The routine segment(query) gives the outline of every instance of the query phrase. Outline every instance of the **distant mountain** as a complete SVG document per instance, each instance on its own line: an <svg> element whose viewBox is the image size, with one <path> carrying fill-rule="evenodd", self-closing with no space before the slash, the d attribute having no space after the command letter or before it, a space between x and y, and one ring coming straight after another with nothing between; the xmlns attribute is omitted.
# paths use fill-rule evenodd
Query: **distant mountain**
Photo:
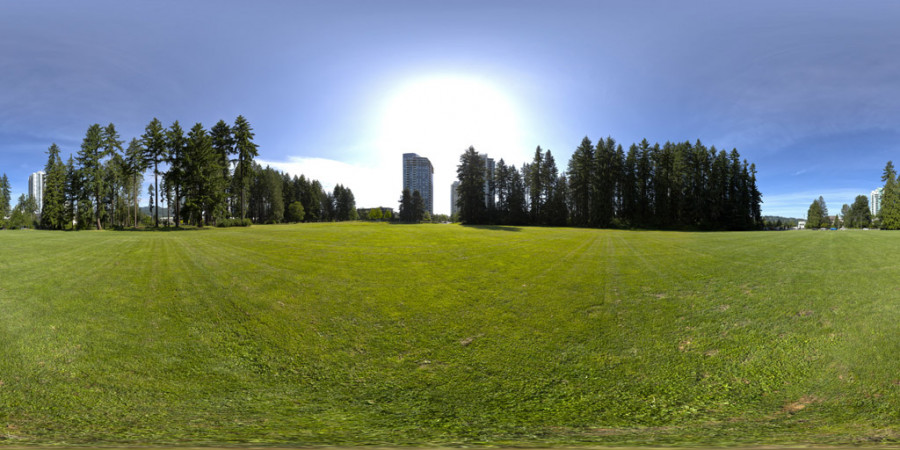
<svg viewBox="0 0 900 450"><path fill-rule="evenodd" d="M764 222L769 223L773 223L779 221L786 226L797 226L798 221L806 219L793 218L778 216L763 216L762 218Z"/></svg>

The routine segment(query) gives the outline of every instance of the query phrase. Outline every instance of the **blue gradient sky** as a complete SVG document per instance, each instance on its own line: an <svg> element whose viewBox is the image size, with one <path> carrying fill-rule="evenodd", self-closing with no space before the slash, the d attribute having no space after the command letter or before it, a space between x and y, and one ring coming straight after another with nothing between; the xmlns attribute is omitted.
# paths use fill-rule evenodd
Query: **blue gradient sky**
<svg viewBox="0 0 900 450"><path fill-rule="evenodd" d="M354 190L358 206L395 206L401 189L401 154L410 150L430 158L435 166L435 211L449 213L449 191L459 154L469 146L518 166L529 159L538 144L553 151L561 170L585 134L593 140L610 135L626 146L645 137L652 142L696 140L725 149L737 148L743 157L757 165L764 214L804 217L809 204L821 194L832 212L878 186L886 160L900 160L900 2L546 1L286 1L282 2L174 1L52 1L0 2L0 172L9 175L15 197L27 190L27 174L43 168L50 143L60 144L64 157L76 152L89 124L114 122L125 140L139 135L154 116L167 125L177 119L187 128L198 121L210 128L217 120L246 116L255 129L262 163L319 179L328 187L340 182ZM469 100L478 121L503 132L493 137L461 127L435 130L434 142L401 140L403 122L420 129L424 124L399 115L387 126L384 119L416 83L431 86L464 86L475 82L482 93ZM495 94L502 107L480 101ZM431 109L417 115L428 119Z"/></svg>

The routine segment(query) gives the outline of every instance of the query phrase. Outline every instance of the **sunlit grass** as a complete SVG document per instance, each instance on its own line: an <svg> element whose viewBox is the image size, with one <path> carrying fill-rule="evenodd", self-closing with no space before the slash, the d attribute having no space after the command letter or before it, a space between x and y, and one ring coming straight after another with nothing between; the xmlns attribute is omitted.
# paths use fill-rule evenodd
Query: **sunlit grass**
<svg viewBox="0 0 900 450"><path fill-rule="evenodd" d="M515 444L834 443L895 442L900 438L900 325L900 237L888 232L683 233L439 225L406 226L355 223L278 226L174 232L0 232L0 444L61 443Z"/></svg>

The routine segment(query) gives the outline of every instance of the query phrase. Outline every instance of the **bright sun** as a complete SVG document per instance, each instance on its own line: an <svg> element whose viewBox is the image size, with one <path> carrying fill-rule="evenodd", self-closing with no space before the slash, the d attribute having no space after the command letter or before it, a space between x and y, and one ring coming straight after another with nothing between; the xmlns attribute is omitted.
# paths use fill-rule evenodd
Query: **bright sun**
<svg viewBox="0 0 900 450"><path fill-rule="evenodd" d="M381 116L380 132L382 143L395 152L416 152L426 155L431 151L455 151L457 156L472 144L480 153L490 153L506 150L517 144L521 137L516 111L512 103L503 92L489 83L475 78L441 76L417 80L407 84L391 95Z"/></svg>

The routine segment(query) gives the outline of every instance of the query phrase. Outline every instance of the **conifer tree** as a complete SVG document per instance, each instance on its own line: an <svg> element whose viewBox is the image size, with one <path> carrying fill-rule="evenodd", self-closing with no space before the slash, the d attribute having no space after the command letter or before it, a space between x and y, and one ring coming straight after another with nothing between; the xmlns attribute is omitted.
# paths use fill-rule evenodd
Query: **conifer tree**
<svg viewBox="0 0 900 450"><path fill-rule="evenodd" d="M808 209L807 215L806 228L809 229L816 229L821 227L820 220L821 222L821 210L820 206L818 202L814 200Z"/></svg>
<svg viewBox="0 0 900 450"><path fill-rule="evenodd" d="M181 182L183 186L183 194L185 211L193 224L202 226L211 220L210 215L214 208L220 186L216 182L221 176L220 161L212 145L212 138L203 127L201 123L196 123L189 132L182 151L181 174ZM179 209L176 199L176 211Z"/></svg>
<svg viewBox="0 0 900 450"><path fill-rule="evenodd" d="M401 197L399 200L399 221L406 223L411 223L413 215L414 215L413 210L412 195L408 188L404 188L401 193Z"/></svg>
<svg viewBox="0 0 900 450"><path fill-rule="evenodd" d="M104 147L105 141L103 128L98 124L93 124L88 129L76 158L80 167L83 182L82 187L86 198L93 196L91 207L93 211L93 221L98 231L102 229L101 221L103 210L101 200L105 189L102 159L105 155Z"/></svg>
<svg viewBox="0 0 900 450"><path fill-rule="evenodd" d="M188 144L184 135L184 131L177 119L165 133L166 157L169 167L164 177L166 183L174 193L173 201L174 205L169 205L170 209L174 208L174 224L176 228L180 226L180 220L181 214L180 207L182 203L183 194L182 190L186 175L185 170L186 161L185 152Z"/></svg>
<svg viewBox="0 0 900 450"><path fill-rule="evenodd" d="M528 216L525 185L521 175L515 166L510 166L509 172L510 184L508 203L508 207L509 211L506 223L518 225L527 224Z"/></svg>
<svg viewBox="0 0 900 450"><path fill-rule="evenodd" d="M890 230L895 230L900 229L900 186L898 186L897 173L891 161L887 161L882 177L884 184L881 200L881 204L879 212L879 217L881 220L881 229Z"/></svg>
<svg viewBox="0 0 900 450"><path fill-rule="evenodd" d="M65 205L66 199L65 195L66 173L66 169L59 155L60 151L55 143L48 148L48 160L44 168L45 174L44 182L43 203L41 210L41 226L44 228L57 230L62 229L65 224Z"/></svg>
<svg viewBox="0 0 900 450"><path fill-rule="evenodd" d="M872 220L868 202L868 198L864 195L858 195L855 199L852 205L847 207L848 211L844 217L844 226L848 228L866 228L870 226Z"/></svg>
<svg viewBox="0 0 900 450"><path fill-rule="evenodd" d="M152 164L154 176L154 182L152 192L154 196L151 207L154 213L154 222L156 227L159 227L159 220L158 209L152 207L159 204L158 193L159 177L160 173L158 165L166 159L166 148L165 133L161 122L155 117L146 127L142 139L145 151L145 160Z"/></svg>
<svg viewBox="0 0 900 450"><path fill-rule="evenodd" d="M147 168L147 162L144 150L140 142L134 137L125 151L125 170L126 176L130 177L130 186L134 209L133 226L137 228L139 209L139 189L143 178L142 174Z"/></svg>
<svg viewBox="0 0 900 450"><path fill-rule="evenodd" d="M459 218L461 222L469 224L478 224L484 222L486 211L484 185L485 178L484 161L483 157L477 153L472 145L460 156L460 163L457 168L457 174L459 182L457 189L457 205L459 212Z"/></svg>
<svg viewBox="0 0 900 450"><path fill-rule="evenodd" d="M0 178L0 221L4 221L10 216L11 210L11 190L8 179L5 173Z"/></svg>
<svg viewBox="0 0 900 450"><path fill-rule="evenodd" d="M542 217L542 209L544 201L542 196L545 192L545 186L543 185L544 177L541 175L546 172L543 167L543 152L540 146L537 146L531 163L522 167L527 170L524 175L524 179L529 198L529 212L531 217L532 223L539 223Z"/></svg>
<svg viewBox="0 0 900 450"><path fill-rule="evenodd" d="M593 181L602 179L595 165L595 150L591 141L586 135L573 154L569 162L567 171L572 201L572 224L578 226L586 226L591 224L593 215L591 209L595 199L593 194L599 194L599 190ZM602 139L598 144L602 144Z"/></svg>
<svg viewBox="0 0 900 450"><path fill-rule="evenodd" d="M213 213L217 216L222 216L227 215L229 198L228 186L232 183L230 183L232 159L231 158L235 151L235 146L231 128L225 121L219 120L214 127L209 131L212 139L212 146L218 160L218 165L221 171L221 176L215 180L216 187L215 189L216 195L214 199L214 209Z"/></svg>
<svg viewBox="0 0 900 450"><path fill-rule="evenodd" d="M258 146L253 142L254 134L248 121L240 114L236 119L232 130L232 134L238 158L238 184L240 191L240 204L241 218L245 218L245 201L244 197L246 182L246 172L245 168L249 166L258 154Z"/></svg>
<svg viewBox="0 0 900 450"><path fill-rule="evenodd" d="M419 191L415 190L412 195L412 208L411 218L413 223L417 223L421 222L425 219L426 213L424 200Z"/></svg>

